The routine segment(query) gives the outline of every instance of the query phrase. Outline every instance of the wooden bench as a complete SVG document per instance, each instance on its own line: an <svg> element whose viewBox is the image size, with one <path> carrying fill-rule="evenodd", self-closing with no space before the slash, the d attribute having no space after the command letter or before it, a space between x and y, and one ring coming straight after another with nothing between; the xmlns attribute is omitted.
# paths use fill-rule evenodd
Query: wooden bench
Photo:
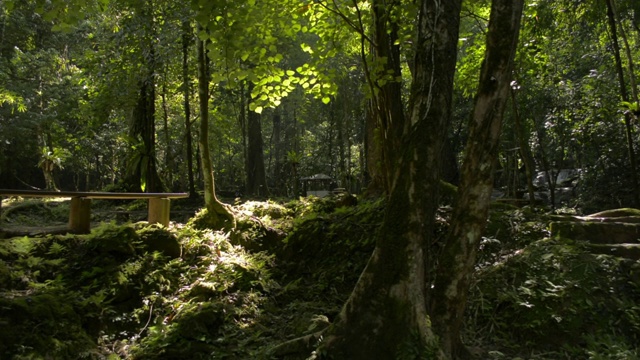
<svg viewBox="0 0 640 360"><path fill-rule="evenodd" d="M148 199L148 222L161 224L165 226L169 226L170 214L170 199L175 198L185 198L190 195L186 193L130 193L92 192L56 191L43 191L0 189L0 198L10 196L33 197L54 197L71 198L69 221L69 231L75 233L89 233L91 213L90 207L92 199Z"/></svg>

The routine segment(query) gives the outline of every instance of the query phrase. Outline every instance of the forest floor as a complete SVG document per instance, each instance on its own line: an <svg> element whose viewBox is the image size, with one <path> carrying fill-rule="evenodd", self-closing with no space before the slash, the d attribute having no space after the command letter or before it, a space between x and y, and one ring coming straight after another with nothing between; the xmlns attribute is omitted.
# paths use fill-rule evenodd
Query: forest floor
<svg viewBox="0 0 640 360"><path fill-rule="evenodd" d="M384 201L360 200L357 205L342 198L304 198L291 201L237 201L233 207L239 221L235 230L218 232L195 228L198 206L187 200L172 201L172 225L167 228L145 224L146 202L96 201L92 206L94 226L90 235L73 235L62 232L68 217L68 201L4 200L0 229L0 330L0 359L306 359L310 354L309 349L278 346L290 340L322 330L332 321L349 294L373 249L375 233L383 219ZM640 264L637 257L636 213L630 210L590 218L494 204L480 251L465 322L464 341L484 359L640 359ZM435 237L446 232L449 207L440 208ZM609 233L626 240L621 244L611 244Z"/></svg>

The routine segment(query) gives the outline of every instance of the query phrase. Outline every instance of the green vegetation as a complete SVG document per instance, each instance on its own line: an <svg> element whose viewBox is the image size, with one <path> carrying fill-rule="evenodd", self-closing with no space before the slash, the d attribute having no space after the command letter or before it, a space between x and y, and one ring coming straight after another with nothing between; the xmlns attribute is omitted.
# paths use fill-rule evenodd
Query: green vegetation
<svg viewBox="0 0 640 360"><path fill-rule="evenodd" d="M6 202L2 214L0 280L2 326L17 330L2 339L3 355L18 358L118 357L135 358L214 358L299 357L364 359L502 357L635 357L636 326L633 313L621 314L613 306L634 308L635 288L607 292L605 284L636 284L631 262L640 259L637 237L640 190L638 159L640 4L637 0L493 0L489 1L375 0L191 0L0 0L0 188L140 192L189 192L189 200L174 201L174 224L168 228L145 225L145 201L94 201L91 221L105 223L86 236L65 235L69 204L60 200ZM315 190L342 194L322 199L298 197ZM572 318L591 310L614 322ZM584 280L569 269L583 269ZM311 180L323 181L322 191Z"/></svg>
<svg viewBox="0 0 640 360"><path fill-rule="evenodd" d="M34 237L16 237L0 240L0 324L13 330L0 332L0 357L11 359L61 358L118 359L305 359L318 340L307 347L282 346L290 340L323 331L335 318L357 280L372 251L374 238L384 213L384 201L364 201L352 206L341 206L341 197L319 199L311 197L283 203L250 201L233 207L241 219L235 232L200 230L179 223L169 229L138 223L103 223L87 235L45 235ZM528 208L496 206L483 239L469 301L463 338L481 359L630 359L640 356L640 306L640 268L635 260L594 253L589 244L567 238L549 238L547 215ZM20 220L41 218L41 207L16 200L3 208L10 214L22 209ZM446 207L439 212L439 234L447 228L448 212ZM428 351L407 343L405 353Z"/></svg>

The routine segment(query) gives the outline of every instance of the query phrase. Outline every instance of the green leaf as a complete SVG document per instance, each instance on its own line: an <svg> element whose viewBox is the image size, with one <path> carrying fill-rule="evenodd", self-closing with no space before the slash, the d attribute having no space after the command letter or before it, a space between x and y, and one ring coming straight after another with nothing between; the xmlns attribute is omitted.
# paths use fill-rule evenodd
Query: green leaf
<svg viewBox="0 0 640 360"><path fill-rule="evenodd" d="M326 96L328 97L324 97L323 96L322 101L324 104L329 104L330 100L331 101L330 97Z"/></svg>

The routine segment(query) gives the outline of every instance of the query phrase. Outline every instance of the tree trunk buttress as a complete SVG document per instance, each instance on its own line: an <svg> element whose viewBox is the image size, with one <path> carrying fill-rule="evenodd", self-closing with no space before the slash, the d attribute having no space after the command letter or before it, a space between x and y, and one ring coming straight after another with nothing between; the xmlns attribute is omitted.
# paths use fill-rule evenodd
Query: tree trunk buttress
<svg viewBox="0 0 640 360"><path fill-rule="evenodd" d="M386 155L384 170L389 192L385 218L377 237L375 250L353 291L335 322L325 335L325 339L318 352L337 359L387 359L406 358L417 351L422 358L442 358L428 321L426 292L429 253L433 232L439 182L438 172L442 142L450 119L453 82L457 52L460 4L459 0L439 4L426 0L421 2L416 54L409 113L410 117L405 119L403 111L395 111L391 105L403 103L393 90L381 94L385 99L377 99L374 111L379 112L382 140ZM372 6L378 11L375 17L377 33L387 34L385 26L389 20L383 11L392 11L390 5L376 0ZM376 37L378 46L395 46L393 41L381 41ZM391 49L381 52L392 56L398 52ZM386 63L392 67L397 58Z"/></svg>
<svg viewBox="0 0 640 360"><path fill-rule="evenodd" d="M470 281L475 263L476 252L486 223L493 184L493 171L498 149L503 114L506 102L509 96L513 60L517 44L524 0L493 0L488 30L485 56L480 76L480 80L472 117L469 126L469 139L466 146L457 203L452 218L448 239L439 262L431 305L431 311L434 329L439 336L442 349L449 358L465 358L466 352L460 341L460 334Z"/></svg>
<svg viewBox="0 0 640 360"><path fill-rule="evenodd" d="M230 212L217 198L215 194L215 187L213 167L211 159L208 137L209 135L209 111L208 107L209 95L209 84L208 73L206 69L207 61L207 56L204 41L197 36L197 41L198 83L200 122L199 147L200 159L204 184L205 205L208 212L209 222L213 228L220 228L225 226L225 223L233 220L233 216Z"/></svg>

